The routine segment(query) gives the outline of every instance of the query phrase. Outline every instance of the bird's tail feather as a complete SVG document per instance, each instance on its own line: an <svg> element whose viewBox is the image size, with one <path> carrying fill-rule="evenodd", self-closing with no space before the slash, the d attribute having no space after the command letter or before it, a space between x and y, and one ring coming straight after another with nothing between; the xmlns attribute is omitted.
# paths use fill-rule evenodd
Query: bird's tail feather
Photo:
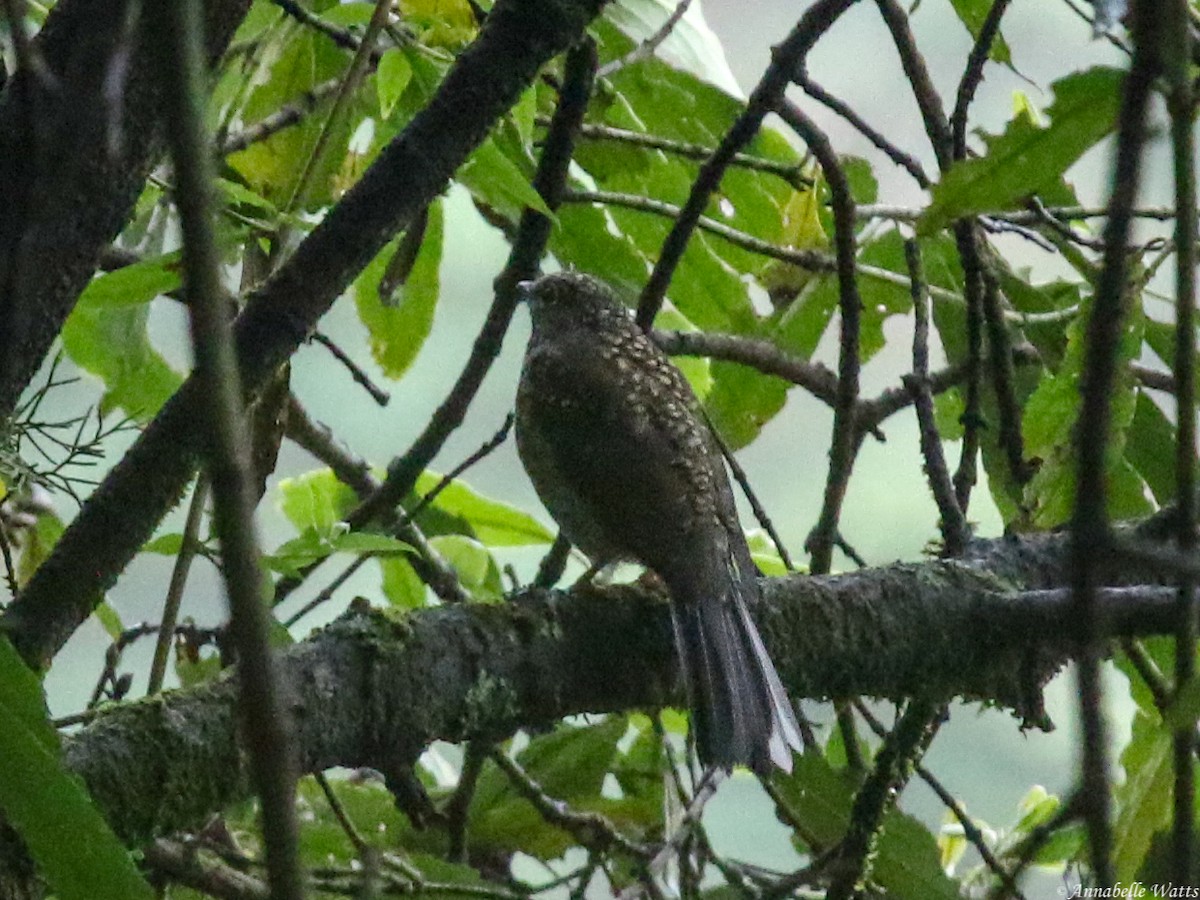
<svg viewBox="0 0 1200 900"><path fill-rule="evenodd" d="M736 577L728 580L726 590L713 592L711 580L704 588L688 596L676 596L672 606L677 645L688 684L698 754L702 764L727 768L737 764L746 765L765 775L772 765L791 771L791 751L802 749L800 731L795 714L746 605L747 582Z"/></svg>

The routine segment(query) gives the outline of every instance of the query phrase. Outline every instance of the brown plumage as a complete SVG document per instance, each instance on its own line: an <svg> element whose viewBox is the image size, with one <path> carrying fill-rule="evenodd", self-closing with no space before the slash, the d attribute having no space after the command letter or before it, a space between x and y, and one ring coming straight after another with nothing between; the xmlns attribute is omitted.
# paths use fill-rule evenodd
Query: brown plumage
<svg viewBox="0 0 1200 900"><path fill-rule="evenodd" d="M726 768L740 763L765 773L772 764L791 770L790 749L800 749L799 729L791 706L746 607L758 599L756 570L738 522L734 500L718 446L699 416L698 401L680 372L639 329L609 287L597 279L568 271L523 284L534 322L517 396L516 434L519 453L538 494L569 540L599 566L618 560L638 561L658 574L670 590L677 648L687 680L700 762Z"/></svg>

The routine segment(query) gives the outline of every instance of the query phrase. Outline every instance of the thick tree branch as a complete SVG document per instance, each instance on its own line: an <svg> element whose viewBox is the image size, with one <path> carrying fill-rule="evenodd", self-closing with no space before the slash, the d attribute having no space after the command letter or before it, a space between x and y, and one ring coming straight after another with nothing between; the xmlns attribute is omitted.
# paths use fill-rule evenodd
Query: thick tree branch
<svg viewBox="0 0 1200 900"><path fill-rule="evenodd" d="M642 584L558 592L530 591L501 606L447 606L411 614L401 620L360 606L283 656L281 669L289 686L303 771L315 772L334 765L385 767L397 759L413 760L431 740L499 739L522 727L543 727L568 714L652 708L684 700L671 648L668 605L665 597ZM1030 725L1047 725L1040 689L1078 647L1068 585L1067 537L1060 535L975 542L964 561L908 564L827 577L795 576L764 580L764 600L753 612L789 689L795 697L919 696L938 701L959 697L1006 706ZM173 830L197 827L210 813L248 795L248 780L236 741L235 684L228 679L110 708L69 742L67 755L122 838L135 845ZM1174 587L1107 587L1098 596L1113 634L1169 633L1174 624ZM1121 577L1157 583L1159 573L1127 571Z"/></svg>
<svg viewBox="0 0 1200 900"><path fill-rule="evenodd" d="M602 4L596 0L500 0L492 10L478 39L461 54L431 101L390 144L361 179L297 249L294 255L255 293L235 326L239 363L245 389L252 394L293 353L355 274L399 231L445 187L446 182L533 79L542 65L577 39ZM99 488L0 623L29 663L44 668L178 499L194 470L204 437L197 412L200 390L191 378L169 402Z"/></svg>
<svg viewBox="0 0 1200 900"><path fill-rule="evenodd" d="M145 27L130 35L125 26L127 0L69 0L55 4L33 45L41 66L16 72L0 94L0 240L0 378L0 418L10 414L97 266L100 255L122 228L150 170L162 153L164 85L157 70L155 44L162 34L158 4L143 4L141 15ZM208 57L213 60L222 53L249 6L249 0L209 0L205 6Z"/></svg>

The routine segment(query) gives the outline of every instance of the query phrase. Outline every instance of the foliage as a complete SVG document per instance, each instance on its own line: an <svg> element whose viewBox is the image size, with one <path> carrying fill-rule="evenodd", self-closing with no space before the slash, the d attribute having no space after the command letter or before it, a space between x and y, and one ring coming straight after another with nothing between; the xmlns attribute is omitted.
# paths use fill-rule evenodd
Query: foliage
<svg viewBox="0 0 1200 900"><path fill-rule="evenodd" d="M1103 249L1069 179L1078 160L1114 135L1125 70L1092 65L1049 84L1043 105L1021 96L1001 133L974 135L970 152L935 177L922 210L876 209L888 162L843 155L839 161L860 214L853 234L861 319L853 365L878 360L907 373L914 290L905 243L917 246L932 304L933 349L951 368L980 363L979 396L951 377L936 396L936 426L948 449L972 430L990 493L1009 530L1028 532L1062 527L1076 509L1076 435ZM406 892L510 900L543 892L623 889L666 877L656 852L672 858L677 888L688 896L768 894L790 877L734 859L708 845L702 811L705 788L688 768L685 717L670 710L565 723L548 732L522 732L493 746L427 748L414 772L437 819L423 824L367 771L331 779L335 806L313 779L300 785L302 859L319 894L371 893L371 883ZM549 215L551 260L605 278L634 304L709 156L749 107L732 89L720 43L694 12L648 53L646 42L675 7L664 0L627 0L609 7L590 27L602 67L574 153L565 203L552 211L531 184L565 71L556 60L473 152L453 180L486 222L511 239L527 210ZM255 0L212 80L207 119L231 151L222 156L217 229L231 290L255 260L284 258L432 99L459 53L477 37L479 5L461 0L408 0L384 33L365 79L335 103L353 55L329 35L353 44L371 21L374 3L313 1L307 23L268 0ZM831 176L791 134L772 124L756 129L713 193L674 271L657 327L685 334L717 334L767 347L778 361L814 362L846 323L834 255ZM548 550L555 536L537 514L472 488L468 475L423 471L387 529L359 530L346 524L361 498L330 464L275 482L268 495L290 531L263 555L280 596L328 560L369 566L381 585L376 598L401 614L445 602L501 603L512 586L504 577L520 552ZM146 425L183 382L183 363L164 347L155 316L184 301L170 175L165 167L149 179L116 244L134 261L95 275L61 330L62 353L103 385L98 408ZM0 804L58 896L137 897L149 892L79 786L62 768L57 732L48 726L39 685L0 636L0 756L21 763L0 769ZM1055 797L1033 786L1005 829L951 816L937 829L890 805L870 843L870 884L894 899L981 896L1001 883L1000 873L975 856L990 852L1004 870L1032 865L1077 872L1086 859L1082 831ZM1109 515L1118 520L1143 515L1175 498L1175 408L1154 392L1144 363L1171 364L1177 333L1151 281L1175 248L1158 235L1135 252L1124 295L1104 467ZM442 262L451 204L438 198L344 287L365 340L358 357L394 385L405 384L448 306ZM1161 871L1161 846L1172 823L1172 729L1195 724L1195 685L1168 711L1145 685L1145 671L1120 658L1137 708L1114 796L1115 873L1125 884ZM825 885L870 776L847 761L846 734L835 730L765 783L776 816L807 866L791 886ZM759 367L701 353L680 362L717 431L733 449L753 444L782 411L796 385ZM35 523L0 523L14 586L43 562L62 528L51 509ZM19 422L7 425L0 451L0 509L29 481L69 490L28 465ZM982 266L1001 320L972 348L969 271ZM188 686L217 676L219 657L181 637L175 673ZM167 530L141 548L143 554L177 557L187 545L220 562L208 535ZM1000 234L1015 230L1056 255L1055 278L1034 274ZM263 849L257 808L248 804L225 817L243 856ZM983 33L992 3L952 0L951 9L974 39ZM94 614L118 646L133 640L113 599ZM756 534L754 556L768 575L786 570L776 546ZM239 144L236 138L291 107L294 121ZM1011 68L1021 49L997 35L986 56ZM1161 672L1174 671L1174 645L1163 639L1146 650ZM991 355L1013 351L1012 383L992 375ZM114 437L100 424L90 444L79 431L68 459ZM956 226L971 226L979 257L967 264ZM447 599L427 573L448 571L458 593ZM215 868L230 861L205 844L201 859ZM46 10L31 4L30 26L40 26ZM1013 466L1013 439L1028 469Z"/></svg>

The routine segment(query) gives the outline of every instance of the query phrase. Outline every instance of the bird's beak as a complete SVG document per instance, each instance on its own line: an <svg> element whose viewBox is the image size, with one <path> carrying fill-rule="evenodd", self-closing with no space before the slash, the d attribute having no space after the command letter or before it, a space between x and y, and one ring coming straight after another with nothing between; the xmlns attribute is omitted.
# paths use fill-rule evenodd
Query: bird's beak
<svg viewBox="0 0 1200 900"><path fill-rule="evenodd" d="M517 297L520 302L528 302L532 297L534 287L536 282L533 280L522 280L516 284Z"/></svg>

